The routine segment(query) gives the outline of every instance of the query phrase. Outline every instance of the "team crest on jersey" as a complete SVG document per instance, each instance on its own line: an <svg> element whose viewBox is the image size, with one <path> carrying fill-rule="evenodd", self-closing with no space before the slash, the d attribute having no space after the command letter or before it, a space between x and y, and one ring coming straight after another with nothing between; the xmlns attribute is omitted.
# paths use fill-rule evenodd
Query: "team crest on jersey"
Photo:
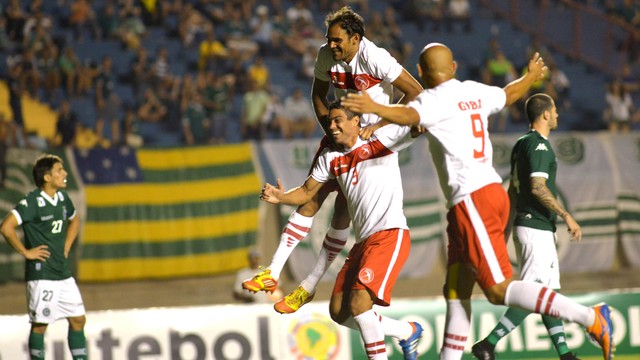
<svg viewBox="0 0 640 360"><path fill-rule="evenodd" d="M372 151L369 145L367 144L368 145L363 145L360 149L358 153L358 157L362 159L367 159L372 156Z"/></svg>
<svg viewBox="0 0 640 360"><path fill-rule="evenodd" d="M354 77L354 82L356 89L358 89L360 91L364 91L369 88L369 81L366 77L358 75Z"/></svg>
<svg viewBox="0 0 640 360"><path fill-rule="evenodd" d="M41 197L37 197L37 202L39 207L45 207L46 205L44 198Z"/></svg>
<svg viewBox="0 0 640 360"><path fill-rule="evenodd" d="M44 308L43 311L43 315L47 317L50 316L51 311L50 310L49 308Z"/></svg>
<svg viewBox="0 0 640 360"><path fill-rule="evenodd" d="M374 273L372 269L370 268L364 268L360 270L358 277L360 281L364 284L366 284L371 283L374 279Z"/></svg>
<svg viewBox="0 0 640 360"><path fill-rule="evenodd" d="M548 150L547 146L543 143L539 143L536 148L535 151L541 150L544 151L548 151Z"/></svg>

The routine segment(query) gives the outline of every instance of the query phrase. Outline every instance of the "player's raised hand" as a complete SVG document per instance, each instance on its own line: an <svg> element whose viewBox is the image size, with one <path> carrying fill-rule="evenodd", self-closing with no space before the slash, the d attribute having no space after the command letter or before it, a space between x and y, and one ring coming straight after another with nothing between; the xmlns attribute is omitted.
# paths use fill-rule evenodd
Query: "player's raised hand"
<svg viewBox="0 0 640 360"><path fill-rule="evenodd" d="M277 179L276 186L274 186L266 182L260 194L260 199L269 203L276 204L280 203L279 195L280 195L285 191L281 183L280 179Z"/></svg>
<svg viewBox="0 0 640 360"><path fill-rule="evenodd" d="M376 104L372 99L365 91L361 93L349 93L345 96L341 97L341 105L347 109L354 112L363 114L366 113L373 113L375 108Z"/></svg>
<svg viewBox="0 0 640 360"><path fill-rule="evenodd" d="M36 260L45 261L50 257L50 253L48 249L47 245L41 245L36 247L29 249L25 252L25 258L31 260Z"/></svg>
<svg viewBox="0 0 640 360"><path fill-rule="evenodd" d="M536 80L540 80L543 79L548 71L548 67L545 64L543 59L538 52L535 52L529 62L528 67L528 71L534 75Z"/></svg>

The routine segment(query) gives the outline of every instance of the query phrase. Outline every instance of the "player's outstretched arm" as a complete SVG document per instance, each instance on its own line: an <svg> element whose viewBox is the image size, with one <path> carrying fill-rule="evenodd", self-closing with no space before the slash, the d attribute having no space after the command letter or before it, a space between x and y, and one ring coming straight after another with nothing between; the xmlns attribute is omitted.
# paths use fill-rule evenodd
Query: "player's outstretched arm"
<svg viewBox="0 0 640 360"><path fill-rule="evenodd" d="M405 105L384 105L374 102L366 92L360 94L350 93L341 98L341 105L350 110L359 113L373 113L381 117L385 120L400 125L418 125L420 120L418 112L414 109Z"/></svg>
<svg viewBox="0 0 640 360"><path fill-rule="evenodd" d="M263 188L260 195L260 199L266 202L274 204L282 204L299 206L309 202L319 190L323 184L314 179L313 177L309 176L305 182L305 183L298 187L285 191L279 179L276 181L276 186L266 183Z"/></svg>
<svg viewBox="0 0 640 360"><path fill-rule="evenodd" d="M513 81L505 86L504 89L507 97L505 106L509 106L525 95L533 84L537 81L543 79L546 74L548 69L539 53L537 51L530 60L528 64L528 71L521 77Z"/></svg>

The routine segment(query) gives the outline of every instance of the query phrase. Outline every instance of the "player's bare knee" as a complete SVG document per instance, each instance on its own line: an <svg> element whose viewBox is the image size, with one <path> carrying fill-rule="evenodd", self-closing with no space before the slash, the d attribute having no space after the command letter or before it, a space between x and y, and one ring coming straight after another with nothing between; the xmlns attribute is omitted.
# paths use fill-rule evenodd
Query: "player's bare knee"
<svg viewBox="0 0 640 360"><path fill-rule="evenodd" d="M76 331L81 330L83 329L86 323L86 317L84 316L78 316L76 317L72 317L68 318L69 323L71 328Z"/></svg>

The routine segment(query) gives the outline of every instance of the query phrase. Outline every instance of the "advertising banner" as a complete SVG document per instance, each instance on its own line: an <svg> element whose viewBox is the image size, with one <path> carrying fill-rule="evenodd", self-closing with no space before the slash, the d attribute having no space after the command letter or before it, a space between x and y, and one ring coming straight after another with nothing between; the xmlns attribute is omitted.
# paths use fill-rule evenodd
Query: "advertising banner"
<svg viewBox="0 0 640 360"><path fill-rule="evenodd" d="M275 312L270 304L258 305L228 305L180 308L159 308L88 312L85 331L90 360L218 360L222 359L263 360L341 360L366 359L359 333L336 324L329 318L327 302L311 302L292 315L281 315ZM617 348L616 359L626 360L637 359L640 352L640 290L635 291L598 293L570 297L585 305L592 305L604 301L612 307L614 338ZM445 317L445 301L441 298L395 299L390 308L375 308L380 313L400 320L417 321L425 328L419 347L421 359L436 359L441 346ZM499 342L496 349L500 359L557 359L557 355L539 315L533 314L520 326ZM0 316L0 360L27 359L28 318L24 316ZM469 352L474 342L488 334L506 309L504 306L493 306L483 299L475 299L472 303L473 312L471 333L467 343L465 359L471 358ZM49 360L70 360L66 341L67 322L62 320L50 325L45 338L46 355ZM582 328L576 324L566 324L567 345L582 358L595 359L601 358L601 350L589 340ZM402 360L402 352L394 338L386 338L389 360Z"/></svg>

